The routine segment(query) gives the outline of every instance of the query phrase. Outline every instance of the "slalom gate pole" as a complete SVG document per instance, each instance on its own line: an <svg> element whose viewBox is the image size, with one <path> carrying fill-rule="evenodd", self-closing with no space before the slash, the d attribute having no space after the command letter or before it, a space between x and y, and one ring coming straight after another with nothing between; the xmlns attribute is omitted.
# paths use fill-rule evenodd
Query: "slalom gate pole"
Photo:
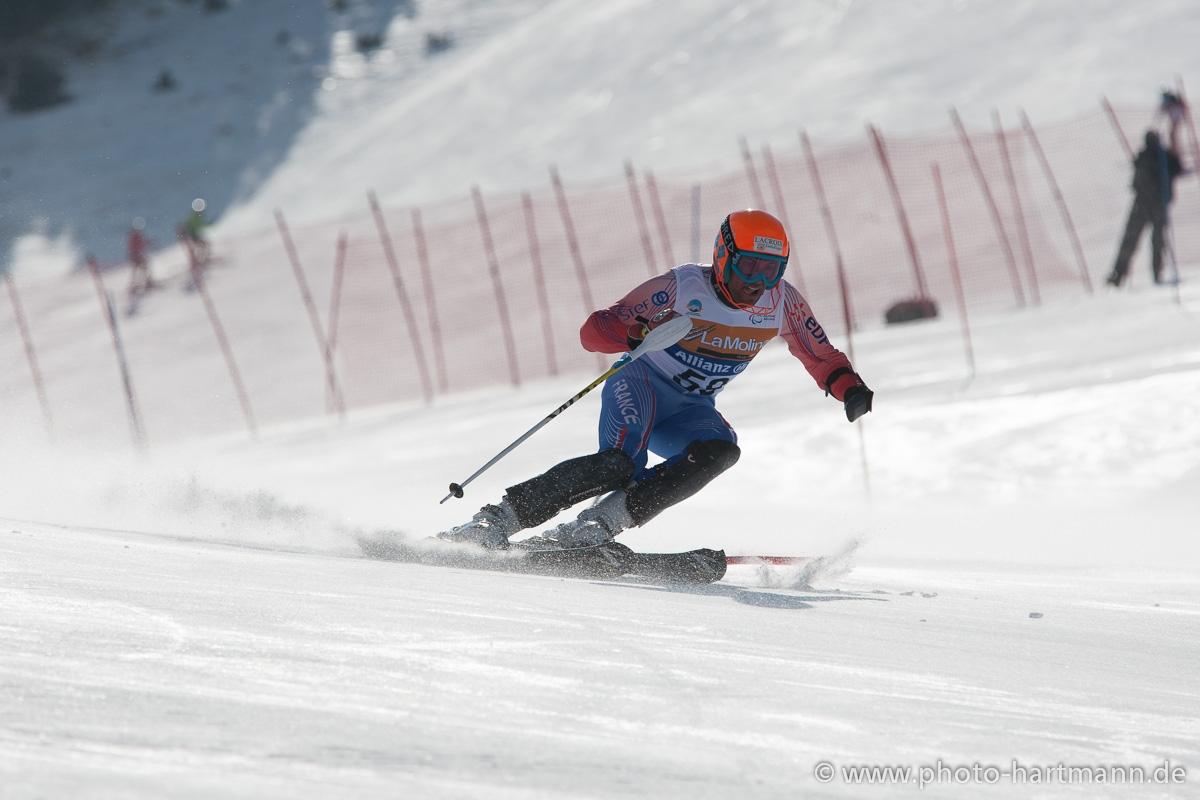
<svg viewBox="0 0 1200 800"><path fill-rule="evenodd" d="M1004 227L998 207L974 147L957 111L952 107L949 112L956 131L980 188L991 218L1009 270L1015 297L1018 307L1025 307L1026 301L1021 279L1014 252Z"/></svg>
<svg viewBox="0 0 1200 800"><path fill-rule="evenodd" d="M624 166L634 215L638 228L643 250L651 278L660 273L656 262L644 208L641 199L634 168L632 162L627 160Z"/></svg>
<svg viewBox="0 0 1200 800"><path fill-rule="evenodd" d="M1065 227L1070 238L1075 257L1080 269L1081 278L1088 294L1093 294L1094 290L1078 234L1057 181L1038 137L1023 108L1019 113L1024 130L1045 175L1048 184L1057 205Z"/></svg>
<svg viewBox="0 0 1200 800"><path fill-rule="evenodd" d="M670 236L659 192L657 183L652 172L648 170L645 173L645 180L651 207L659 234L664 261L664 266L676 263L672 254Z"/></svg>
<svg viewBox="0 0 1200 800"><path fill-rule="evenodd" d="M17 288L13 279L11 269L3 272L4 278L17 325L22 339L36 394L43 413L45 426L48 435L53 439L54 433L54 423L47 397L44 382L37 358L30 331Z"/></svg>
<svg viewBox="0 0 1200 800"><path fill-rule="evenodd" d="M685 317L674 317L650 331L640 345L621 359L613 366L549 414L464 480L449 485L449 492L438 504L444 503L452 497L460 498L464 497L464 487L495 464L560 414L596 387L646 353L666 349L680 340L692 330L691 318Z"/></svg>
<svg viewBox="0 0 1200 800"><path fill-rule="evenodd" d="M946 198L939 165L935 162L931 166L931 171L943 224L944 239L958 306L969 373L967 384L974 380L976 369L964 288Z"/></svg>
<svg viewBox="0 0 1200 800"><path fill-rule="evenodd" d="M138 405L118 324L112 294L106 288L100 273L100 267L94 258L89 256L86 263L94 282L103 315L110 331L124 391L132 439L135 449L140 451L145 449L147 440Z"/></svg>
<svg viewBox="0 0 1200 800"><path fill-rule="evenodd" d="M1164 245L1172 267L1174 295L1175 302L1178 307L1186 312L1186 308L1183 302L1181 287L1182 282L1174 245L1174 231L1170 219L1170 212L1169 208L1165 211L1167 218L1164 227Z"/></svg>

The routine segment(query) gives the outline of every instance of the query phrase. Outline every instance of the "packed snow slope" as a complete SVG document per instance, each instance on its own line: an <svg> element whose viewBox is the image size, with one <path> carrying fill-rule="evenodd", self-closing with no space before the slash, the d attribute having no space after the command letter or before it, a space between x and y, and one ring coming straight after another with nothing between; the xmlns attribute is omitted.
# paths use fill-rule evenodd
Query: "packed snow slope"
<svg viewBox="0 0 1200 800"><path fill-rule="evenodd" d="M984 2L851 0L690 0L682 5L643 0L440 0L347 0L345 13L319 2L233 0L225 13L205 14L201 5L128 0L121 11L87 21L67 40L87 43L88 59L69 62L70 104L26 117L0 110L0 177L6 198L0 225L0 256L28 269L64 271L91 250L104 262L123 260L122 238L134 214L146 217L153 239L168 245L193 196L201 195L225 228L266 228L276 206L300 222L364 213L363 195L372 188L392 207L463 196L473 183L492 193L545 185L547 164L556 163L568 182L618 182L626 157L643 168L695 175L738 168L737 137L793 149L801 126L823 142L860 138L869 119L891 133L947 128L946 106L957 105L968 125L987 127L994 107L1010 118L1018 106L1042 123L1093 108L1102 93L1119 103L1149 104L1160 87L1200 73L1200 51L1194 45L1200 7L1189 0L1164 0L1135 7L1121 0ZM164 67L179 81L174 92L155 93L149 88ZM451 34L451 49L431 54L423 45L427 34ZM354 42L361 34L383 36L379 48L359 53Z"/></svg>
<svg viewBox="0 0 1200 800"><path fill-rule="evenodd" d="M255 442L239 431L131 453L125 441L85 450L74 435L49 443L24 408L0 428L0 785L4 796L794 797L799 796L1193 796L1200 773L1200 543L1195 536L1200 468L1200 301L1195 266L1183 265L1183 292L1147 286L1142 251L1132 288L972 319L977 373L969 375L951 306L939 321L858 333L854 363L876 391L876 410L857 428L780 347L769 348L719 400L744 449L739 463L700 494L622 539L639 550L722 547L732 553L827 556L813 569L734 569L722 584L699 590L514 576L374 562L359 557L355 533L388 527L425 535L459 522L518 480L595 447L596 396L583 400L469 487L466 499L438 505L449 481L460 480L581 387L580 376L353 412L270 427ZM40 117L4 117L0 145L10 163L4 221L42 219L50 238L21 240L19 263L50 271L75 257L66 215L79 209L98 242L120 237L134 212L167 232L193 194L208 194L227 225L263 226L274 203L313 219L360 208L368 186L393 205L461 191L474 181L493 191L539 181L551 159L574 179L608 179L627 155L650 167L728 165L739 134L792 141L800 124L828 137L859 135L863 119L916 130L953 101L978 118L991 106L1025 105L1037 119L1091 103L1100 91L1141 101L1176 72L1195 73L1194 4L924 3L823 3L590 3L562 0L506 6L479 26L479 38L406 73L399 45L366 59L345 50L344 22L305 10L278 45L279 5L240 2L208 23L239 28L241 60L222 50L193 73L196 115L216 96L232 103L231 71L270 60L259 39L294 60L271 94L280 117L230 111L181 148L168 113L144 117L145 87L122 99L122 55L96 76L98 93ZM841 775L818 783L816 763L1010 768L1014 758L1027 768L1182 765L1188 784L1142 785L903 784L866 790ZM72 335L91 287L75 282L47 367L59 376L112 366L103 340ZM186 368L210 342L200 317L167 325L181 301L150 309L169 334L153 340ZM389 41L419 42L420 28L402 28L436 9L475 21L492 4L462 1L390 15ZM242 356L246 374L272 375L273 362L312 357L310 340ZM194 5L166 6L153 45L171 53ZM221 412L222 389L178 400L181 415ZM156 179L180 154L213 184ZM139 375L141 391L178 395L175 371ZM247 159L266 123L274 151ZM1162 56L1158 64L1113 55L1142 51ZM266 291L245 301L284 307ZM76 403L107 402L81 387ZM118 171L132 182L105 194ZM11 373L25 369L11 341Z"/></svg>
<svg viewBox="0 0 1200 800"><path fill-rule="evenodd" d="M575 379L353 413L343 427L326 418L268 430L257 443L239 435L175 445L140 456L45 446L34 433L5 447L0 561L0 776L7 796L115 796L730 797L1193 796L1200 766L1200 545L1197 541L1200 365L1197 296L1141 288L975 320L977 375L970 380L953 319L865 333L855 338L857 365L878 393L860 433L781 347L768 350L720 399L744 450L741 461L697 496L621 538L641 550L717 546L734 553L828 556L816 570L739 568L709 589L671 590L630 582L569 581L376 562L358 556L355 531L388 527L424 535L460 521L512 483L594 445L595 396L582 401L469 487L465 500L437 505L446 490L579 388ZM979 783L895 784L866 790L842 772L820 784L816 764L1011 768L1014 760L1026 769L1184 766L1189 783L1168 785Z"/></svg>

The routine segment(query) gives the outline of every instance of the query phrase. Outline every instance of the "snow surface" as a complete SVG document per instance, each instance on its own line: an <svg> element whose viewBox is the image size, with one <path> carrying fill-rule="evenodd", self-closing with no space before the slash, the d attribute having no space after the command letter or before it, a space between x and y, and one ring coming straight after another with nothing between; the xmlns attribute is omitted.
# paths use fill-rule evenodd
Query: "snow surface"
<svg viewBox="0 0 1200 800"><path fill-rule="evenodd" d="M1142 251L1132 289L972 319L978 374L969 378L954 318L855 335L855 363L877 392L876 411L856 428L781 348L769 348L720 400L740 437L742 461L700 494L622 539L641 550L723 546L729 553L828 556L822 569L737 567L716 587L674 591L631 582L572 581L375 562L358 556L355 533L393 527L424 535L457 523L512 483L595 445L596 396L583 400L469 487L466 500L438 505L449 481L460 480L582 386L580 376L351 412L344 425L326 416L270 427L254 442L241 432L221 374L211 395L177 398L181 415L209 413L228 433L180 442L153 436L147 454L76 431L47 443L28 395L6 395L0 472L0 797L420 796L425 797L1195 796L1200 773L1200 497L1200 302L1194 266L1184 264L1184 292L1146 287ZM505 186L552 157L577 175L602 175L624 156L696 166L723 157L745 120L712 113L736 79L745 47L715 48L716 29L761 45L779 74L784 95L832 135L869 115L886 126L912 125L950 101L1024 105L1040 119L1072 97L1145 93L1194 63L1196 48L1174 48L1195 22L1195 5L911 3L900 19L885 4L689 3L684 11L653 3L558 0L495 11L496 39L451 53L428 68L417 95L381 105L390 78L361 83L362 106L326 91L284 131L265 188L251 179L227 225L262 226L262 208L284 196L310 213L335 213L364 171L410 170L375 186L387 200L481 180ZM1015 758L1025 765L1184 765L1186 786L858 786L816 783L814 764L1007 765ZM105 343L73 336L92 287L77 281L32 296L41 304L62 296L46 369L56 377L111 368ZM183 369L212 344L194 303L180 296L144 310ZM642 40L674 30L705 52L654 85ZM608 99L613 131L544 86L571 87L636 86L637 97ZM529 101L479 134L496 146L481 154L468 99L493 101L497 84ZM86 204L94 190L68 160L86 146L66 125L62 165L45 171ZM276 362L312 358L309 339L241 357L247 375L271 375ZM678 87L698 104L653 101L676 73L701 77L706 63L729 82ZM791 15L826 13L808 43L783 42ZM1151 39L1170 64L1141 66L1112 55ZM16 130L33 143L53 125L5 118L0 144ZM177 393L176 372L140 376L143 392ZM271 325L287 302L264 291L248 295ZM56 262L30 242L21 263L51 273ZM1036 46L1040 58L1009 59L1015 39ZM82 379L74 403L107 403ZM44 118L61 123L90 107L82 101ZM243 153L214 161L231 181ZM193 186L186 179L166 208L185 204ZM743 27L706 24L738 12ZM148 174L163 153L143 145ZM780 135L794 136L795 119L779 119ZM25 370L13 346L7 373Z"/></svg>
<svg viewBox="0 0 1200 800"><path fill-rule="evenodd" d="M508 391L441 398L429 409L399 405L352 413L344 427L324 419L273 428L254 444L240 434L178 444L135 458L121 451L82 452L30 442L5 449L0 554L0 776L12 796L250 796L411 795L435 797L860 796L862 787L814 782L814 763L925 765L1159 765L1165 759L1190 769L1188 785L1042 787L1036 796L1192 796L1200 754L1200 544L1196 539L1200 374L1199 308L1176 306L1169 291L1141 290L976 320L978 376L969 382L951 320L857 336L858 365L879 394L863 429L872 493L864 493L856 431L781 348L766 351L721 401L745 448L741 462L702 493L622 538L638 549L722 546L732 553L830 556L826 570L801 578L796 567L736 567L714 588L667 590L635 583L559 580L377 562L358 557L355 531L397 527L424 534L458 522L513 481L594 446L595 397L586 398L469 487L466 500L437 505L444 491L580 387L571 378ZM984 786L880 787L876 796L961 796ZM1004 782L997 796L1027 793Z"/></svg>

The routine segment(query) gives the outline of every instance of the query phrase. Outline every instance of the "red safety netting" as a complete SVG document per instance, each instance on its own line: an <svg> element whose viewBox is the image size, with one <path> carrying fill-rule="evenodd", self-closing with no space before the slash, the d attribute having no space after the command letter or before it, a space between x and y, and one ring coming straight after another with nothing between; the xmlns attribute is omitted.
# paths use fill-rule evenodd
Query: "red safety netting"
<svg viewBox="0 0 1200 800"><path fill-rule="evenodd" d="M479 195L421 208L375 208L366 200L358 217L286 229L296 256L292 263L282 225L215 241L219 261L207 285L235 361L241 358L246 395L260 423L393 401L422 401L441 394L600 368L607 358L581 351L576 332L590 311L612 303L641 280L691 260L708 261L717 225L730 209L761 206L783 218L793 237L788 279L799 286L831 335L844 338L843 301L848 301L854 328L880 327L891 304L925 295L946 315L956 313L956 295L932 171L938 165L968 308L973 311L1025 307L1098 288L1111 266L1129 205L1131 168L1123 139L1136 149L1146 128L1163 123L1149 107L1120 107L1046 125L1016 115L1006 120L968 120L961 130L952 114L943 133L901 137L870 129L855 142L811 142L811 161L798 134L791 148L743 143L742 168L700 180L684 173L655 174L627 165L625 175L607 184L578 185L551 169L544 184L521 194ZM123 337L135 387L140 373L170 373L174 380L149 384L138 395L149 437L234 427L239 415L223 360L207 324L193 325L186 337L176 320L126 323ZM1171 229L1177 260L1194 264L1200 251L1200 183L1190 178L1177 182ZM81 396L92 378L108 391L116 381L110 365L70 373L71 395ZM61 405L63 367L54 352L41 359L50 406ZM29 329L53 324L56 304L49 295L28 302ZM1131 273L1135 280L1148 280L1149 243L1144 240ZM1179 140L1185 164L1196 164L1196 143L1185 127ZM828 221L840 247L847 294L841 292ZM824 217L814 169L827 196L829 220ZM25 381L32 397L27 371L13 369L8 382ZM160 347L162 336L175 337L173 352Z"/></svg>

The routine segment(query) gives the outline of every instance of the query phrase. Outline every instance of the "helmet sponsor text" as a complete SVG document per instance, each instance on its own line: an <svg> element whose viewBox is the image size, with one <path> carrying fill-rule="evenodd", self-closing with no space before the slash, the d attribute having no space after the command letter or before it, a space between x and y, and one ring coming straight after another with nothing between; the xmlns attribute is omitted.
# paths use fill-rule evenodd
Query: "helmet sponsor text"
<svg viewBox="0 0 1200 800"><path fill-rule="evenodd" d="M784 251L784 244L782 240L772 237L756 235L752 249L754 252L765 253L782 256Z"/></svg>

